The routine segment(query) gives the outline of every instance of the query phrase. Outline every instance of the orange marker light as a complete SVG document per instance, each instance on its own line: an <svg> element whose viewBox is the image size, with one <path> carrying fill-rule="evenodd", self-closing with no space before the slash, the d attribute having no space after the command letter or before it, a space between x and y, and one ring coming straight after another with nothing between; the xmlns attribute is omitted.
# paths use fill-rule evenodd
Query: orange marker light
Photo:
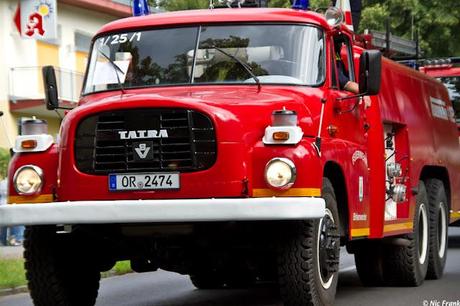
<svg viewBox="0 0 460 306"><path fill-rule="evenodd" d="M288 140L290 136L289 133L290 132L277 131L279 132L274 132L273 135L273 139L276 140Z"/></svg>
<svg viewBox="0 0 460 306"><path fill-rule="evenodd" d="M37 146L37 141L35 140L25 140L21 142L21 147L24 149L35 149Z"/></svg>

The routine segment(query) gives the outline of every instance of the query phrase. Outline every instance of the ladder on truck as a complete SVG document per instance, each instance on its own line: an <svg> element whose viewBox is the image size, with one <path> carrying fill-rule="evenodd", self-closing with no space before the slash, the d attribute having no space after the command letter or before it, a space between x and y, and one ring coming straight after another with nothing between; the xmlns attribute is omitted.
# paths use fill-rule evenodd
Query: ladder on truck
<svg viewBox="0 0 460 306"><path fill-rule="evenodd" d="M367 49L378 49L382 51L385 56L397 60L419 58L419 49L418 38L414 41L396 36L391 33L390 22L389 17L386 21L386 32L376 31L371 31L367 30L361 35L355 34L355 41L363 47ZM350 0L336 0L334 5L343 12L345 23L350 30L354 31L352 19L352 13L350 4Z"/></svg>
<svg viewBox="0 0 460 306"><path fill-rule="evenodd" d="M367 35L370 35L371 42L371 46L378 49L382 50L389 57L402 57L417 58L419 54L418 50L418 45L416 41L411 40L399 37L394 35L389 32L372 31Z"/></svg>

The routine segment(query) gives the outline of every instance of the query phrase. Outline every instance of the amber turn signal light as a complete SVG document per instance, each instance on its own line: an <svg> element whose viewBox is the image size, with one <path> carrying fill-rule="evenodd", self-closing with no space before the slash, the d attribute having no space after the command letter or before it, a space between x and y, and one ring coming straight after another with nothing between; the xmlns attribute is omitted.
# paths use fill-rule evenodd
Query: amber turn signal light
<svg viewBox="0 0 460 306"><path fill-rule="evenodd" d="M274 132L273 135L273 139L276 140L288 140L290 135L289 136L289 132L277 131L279 132Z"/></svg>
<svg viewBox="0 0 460 306"><path fill-rule="evenodd" d="M21 143L21 147L24 149L35 149L37 146L37 141L35 140L23 140Z"/></svg>

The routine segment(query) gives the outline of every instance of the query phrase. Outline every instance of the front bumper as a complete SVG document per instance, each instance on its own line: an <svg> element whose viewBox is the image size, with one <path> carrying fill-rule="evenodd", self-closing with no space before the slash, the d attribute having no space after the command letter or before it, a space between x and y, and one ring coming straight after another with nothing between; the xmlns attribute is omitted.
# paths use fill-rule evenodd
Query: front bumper
<svg viewBox="0 0 460 306"><path fill-rule="evenodd" d="M168 200L130 200L108 201L87 201L59 202L36 204L25 204L0 206L0 226L60 224L99 224L132 223L181 222L237 221L278 220L298 220L315 219L323 217L325 213L325 202L323 198L303 197L272 197L270 198L240 198L206 199Z"/></svg>

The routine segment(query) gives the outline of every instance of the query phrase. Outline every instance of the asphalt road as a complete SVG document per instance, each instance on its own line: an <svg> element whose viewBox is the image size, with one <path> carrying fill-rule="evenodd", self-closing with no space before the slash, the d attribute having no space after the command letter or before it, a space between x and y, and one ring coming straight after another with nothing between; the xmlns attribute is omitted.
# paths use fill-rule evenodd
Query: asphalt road
<svg viewBox="0 0 460 306"><path fill-rule="evenodd" d="M135 274L113 277L102 281L98 299L97 306L251 306L282 306L276 288L256 288L248 290L198 290L193 287L188 277L163 271L149 273ZM339 306L343 305L364 306L373 305L396 306L400 305L409 306L413 305L424 306L460 306L460 228L450 228L449 250L445 274L441 280L432 281L426 281L422 286L414 288L384 287L363 287L360 282L354 266L353 257L343 253L339 283L335 305ZM0 298L0 306L26 306L33 305L27 293Z"/></svg>

